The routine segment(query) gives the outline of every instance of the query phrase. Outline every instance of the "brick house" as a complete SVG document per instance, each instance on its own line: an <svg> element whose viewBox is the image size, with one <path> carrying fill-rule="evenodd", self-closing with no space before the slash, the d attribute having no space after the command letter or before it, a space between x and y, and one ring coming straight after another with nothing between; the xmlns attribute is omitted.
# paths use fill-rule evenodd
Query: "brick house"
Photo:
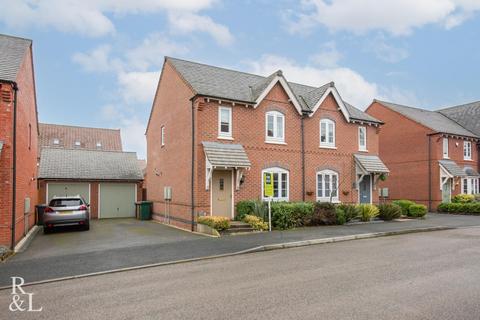
<svg viewBox="0 0 480 320"><path fill-rule="evenodd" d="M454 115L446 116L447 112L454 113L453 109L449 111L432 111L400 105L384 101L374 100L372 104L367 108L366 112L384 122L380 139L380 155L391 171L390 177L380 186L389 188L389 200L402 199L409 199L429 206L429 210L435 210L441 202L450 202L452 196L461 193L479 193L479 179L478 142L480 136L467 126L453 120Z"/></svg>
<svg viewBox="0 0 480 320"><path fill-rule="evenodd" d="M376 183L380 176L389 172L378 156L378 141L381 122L343 101L333 83L315 87L288 82L280 70L267 77L171 58L165 58L146 133L147 139L147 182L148 200L154 201L154 217L161 220L168 210L171 222L181 227L194 229L197 214L213 214L233 218L235 214L234 206L239 200L263 198L263 172L273 173L274 183L274 200L305 201L328 201L353 203L364 202L369 203L378 201ZM172 200L167 204L164 200L164 187L172 187Z"/></svg>
<svg viewBox="0 0 480 320"><path fill-rule="evenodd" d="M37 167L38 149L37 145L38 139L37 113L32 44L31 40L4 35L0 35L0 205L0 246L7 246L13 249L35 223L34 209L37 202Z"/></svg>
<svg viewBox="0 0 480 320"><path fill-rule="evenodd" d="M39 188L39 201L47 204L53 196L80 195L90 204L91 219L106 218L131 217L135 216L135 202L142 199L142 185L143 175L136 154L132 152L123 152L121 140L120 129L95 128L50 124L39 124L40 134L39 143L40 147Z"/></svg>

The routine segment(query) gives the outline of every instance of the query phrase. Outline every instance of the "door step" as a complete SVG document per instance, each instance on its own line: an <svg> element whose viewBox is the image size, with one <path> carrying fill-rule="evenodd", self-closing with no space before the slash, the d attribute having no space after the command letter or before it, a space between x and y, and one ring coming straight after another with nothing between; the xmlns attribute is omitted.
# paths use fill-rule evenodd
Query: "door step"
<svg viewBox="0 0 480 320"><path fill-rule="evenodd" d="M230 228L221 232L223 236L224 235L230 235L242 233L248 233L256 231L248 224L243 222L237 221L231 221L230 224Z"/></svg>

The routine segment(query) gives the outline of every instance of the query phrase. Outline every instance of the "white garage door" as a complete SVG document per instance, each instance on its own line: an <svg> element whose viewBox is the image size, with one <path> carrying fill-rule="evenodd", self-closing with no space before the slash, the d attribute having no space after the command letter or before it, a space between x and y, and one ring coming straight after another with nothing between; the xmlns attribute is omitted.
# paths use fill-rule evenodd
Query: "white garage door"
<svg viewBox="0 0 480 320"><path fill-rule="evenodd" d="M90 187L89 183L56 183L51 182L47 184L47 203L49 203L51 199L55 196L63 197L66 196L74 196L81 195L87 203L90 203Z"/></svg>
<svg viewBox="0 0 480 320"><path fill-rule="evenodd" d="M100 205L99 218L116 218L135 217L136 186L136 184L128 183L103 183L99 185L99 199Z"/></svg>

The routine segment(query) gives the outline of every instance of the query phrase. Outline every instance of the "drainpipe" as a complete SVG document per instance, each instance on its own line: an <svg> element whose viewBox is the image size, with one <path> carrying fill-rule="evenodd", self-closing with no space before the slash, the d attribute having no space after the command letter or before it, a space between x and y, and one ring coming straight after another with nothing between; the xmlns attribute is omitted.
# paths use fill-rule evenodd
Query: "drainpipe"
<svg viewBox="0 0 480 320"><path fill-rule="evenodd" d="M432 210L432 177L431 158L431 137L432 137L429 133L428 138L428 172L429 180L428 185L429 199L428 204L429 212L433 211Z"/></svg>
<svg viewBox="0 0 480 320"><path fill-rule="evenodd" d="M16 153L17 145L16 141L17 121L17 95L18 87L16 82L12 82L12 88L14 91L13 114L13 118L12 151L13 164L12 169L12 207L11 242L11 250L14 250L15 246L16 218L16 157L17 157Z"/></svg>
<svg viewBox="0 0 480 320"><path fill-rule="evenodd" d="M304 123L305 117L307 117L311 112L312 111L308 111L304 110L303 112L302 110L301 123L301 156L302 166L301 164L302 172L302 201L305 202L305 151L305 144L304 127Z"/></svg>
<svg viewBox="0 0 480 320"><path fill-rule="evenodd" d="M194 199L195 201L194 193L194 189L195 161L194 163L195 157L195 125L194 104L194 100L196 96L191 97L191 112L192 110L191 117L192 136L191 147L192 147L191 154L191 231L194 231L195 212Z"/></svg>

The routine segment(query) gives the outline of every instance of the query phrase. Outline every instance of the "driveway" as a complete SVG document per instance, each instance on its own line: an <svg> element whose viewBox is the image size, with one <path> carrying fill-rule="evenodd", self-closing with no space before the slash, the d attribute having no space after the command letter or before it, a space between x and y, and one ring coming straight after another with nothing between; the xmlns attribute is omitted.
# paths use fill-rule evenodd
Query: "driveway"
<svg viewBox="0 0 480 320"><path fill-rule="evenodd" d="M204 237L198 235L170 227L151 221L141 221L133 219L104 219L90 221L90 231L84 231L74 228L65 228L46 235L41 230L32 242L24 252L18 253L10 260L16 261L77 254L150 245L158 245L198 239Z"/></svg>

